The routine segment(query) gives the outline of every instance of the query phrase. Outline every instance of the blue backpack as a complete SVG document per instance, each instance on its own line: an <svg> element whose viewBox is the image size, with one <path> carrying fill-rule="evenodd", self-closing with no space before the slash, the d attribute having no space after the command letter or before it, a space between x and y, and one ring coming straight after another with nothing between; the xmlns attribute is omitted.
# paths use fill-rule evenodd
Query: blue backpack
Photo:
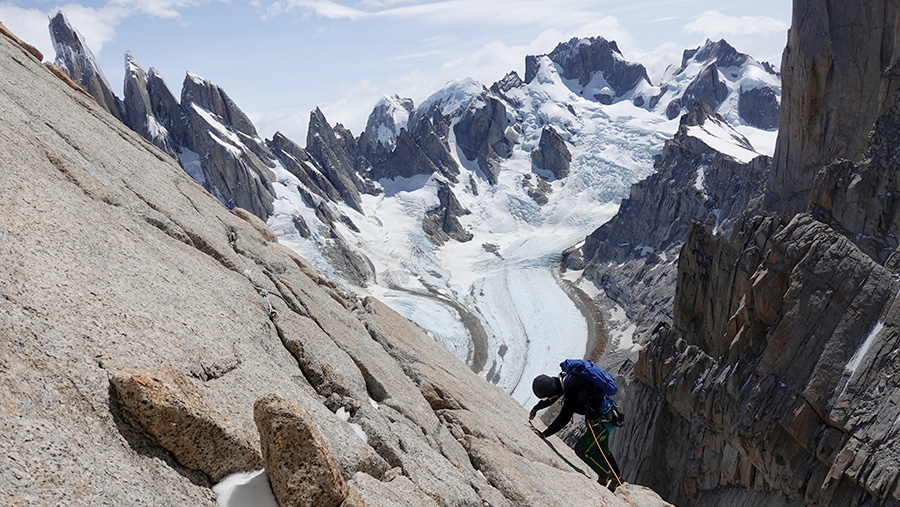
<svg viewBox="0 0 900 507"><path fill-rule="evenodd" d="M568 359L559 364L561 369L566 375L574 375L582 378L590 382L598 393L587 399L599 398L603 400L597 410L605 419L609 419L614 426L622 426L624 418L619 411L617 405L607 398L616 394L618 390L617 384L612 376L590 361L577 359Z"/></svg>

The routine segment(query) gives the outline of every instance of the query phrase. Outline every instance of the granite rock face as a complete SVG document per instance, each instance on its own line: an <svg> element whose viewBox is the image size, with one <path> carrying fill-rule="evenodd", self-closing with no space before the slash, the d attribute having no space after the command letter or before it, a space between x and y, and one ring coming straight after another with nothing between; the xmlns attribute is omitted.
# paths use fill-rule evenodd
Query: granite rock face
<svg viewBox="0 0 900 507"><path fill-rule="evenodd" d="M278 454L277 438L261 437L253 411L258 400L284 400L290 424L320 433L314 448L333 457L347 489L345 505L570 505L559 491L580 491L584 505L617 507L628 504L570 466L579 459L559 439L551 438L553 449L527 429L527 410L501 390L483 380L420 329L376 300L343 293L299 256L276 242L273 232L254 214L241 208L226 209L165 154L52 73L25 49L0 35L0 74L4 77L0 103L0 215L0 362L3 366L0 415L0 504L216 506L212 483L227 470L258 467L257 458ZM290 479L273 472L273 490L290 491ZM297 462L287 474L301 473Z"/></svg>
<svg viewBox="0 0 900 507"><path fill-rule="evenodd" d="M316 426L316 421L303 411L277 395L271 394L259 398L254 405L254 417L259 430L262 453L266 463L266 469L276 499L280 505L312 505L326 507L338 507L350 493L338 462L331 454L324 439Z"/></svg>
<svg viewBox="0 0 900 507"><path fill-rule="evenodd" d="M329 125L321 109L317 108L310 115L306 150L315 161L317 165L341 196L343 202L358 212L362 213L360 191L373 191L367 182L363 181L355 170L358 162L357 153L358 149L352 136L339 124L334 127Z"/></svg>
<svg viewBox="0 0 900 507"><path fill-rule="evenodd" d="M813 0L795 0L793 4L793 19L782 61L783 76L782 107L774 166L767 183L768 192L766 206L789 214L805 210L816 173L824 166L839 158L857 160L867 147L867 136L884 107L883 102L894 80L885 70L896 60L898 49L896 33L898 24L896 3L892 0L878 0L861 3Z"/></svg>
<svg viewBox="0 0 900 507"><path fill-rule="evenodd" d="M896 438L900 416L898 373L898 255L894 170L897 166L899 82L895 68L895 35L900 5L893 1L861 4L797 0L783 66L785 86L776 154L763 195L751 202L727 235L710 222L691 224L679 256L671 320L661 318L632 370L636 381L625 387L637 405L629 405L635 417L648 422L644 428L631 427L619 436L627 474L679 505L795 506L900 505L900 450Z"/></svg>
<svg viewBox="0 0 900 507"><path fill-rule="evenodd" d="M124 87L123 111L125 116L123 122L140 135L149 140L156 146L174 158L177 157L167 129L156 118L153 111L153 104L150 93L150 86L147 75L130 52L127 52L125 57L127 70Z"/></svg>
<svg viewBox="0 0 900 507"><path fill-rule="evenodd" d="M172 453L179 462L186 467L201 471L215 481L219 481L231 473L262 468L263 462L254 438L221 424L222 416L214 412L213 403L206 402L200 382L167 366L155 370L138 373L123 371L112 372L110 381L114 389L119 407L129 423Z"/></svg>

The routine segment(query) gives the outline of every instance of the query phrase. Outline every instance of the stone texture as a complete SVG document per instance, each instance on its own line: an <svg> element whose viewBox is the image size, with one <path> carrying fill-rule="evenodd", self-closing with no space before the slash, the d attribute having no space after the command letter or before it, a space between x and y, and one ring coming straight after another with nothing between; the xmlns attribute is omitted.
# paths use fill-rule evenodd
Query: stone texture
<svg viewBox="0 0 900 507"><path fill-rule="evenodd" d="M782 111L773 168L768 180L766 206L790 214L805 210L815 175L823 166L839 158L855 160L864 152L867 142L867 135L882 110L887 88L894 86L895 80L883 72L895 60L898 47L896 38L898 9L895 0L879 0L857 3L834 0L794 0L792 12L792 23L782 61Z"/></svg>
<svg viewBox="0 0 900 507"><path fill-rule="evenodd" d="M579 459L558 439L542 442L527 428L527 410L501 390L480 378L422 330L377 301L342 292L299 255L276 242L259 217L247 210L225 208L167 155L129 129L6 37L0 37L0 206L0 400L0 502L5 505L130 505L215 506L211 476L182 464L162 440L145 432L167 418L142 406L126 410L116 385L157 377L163 366L170 374L152 407L174 395L179 414L193 414L192 428L209 416L215 427L261 448L253 410L258 398L275 394L303 412L305 424L321 434L319 449L332 455L356 500L377 505L385 488L413 505L514 505L517 498L534 498L536 505L565 505L558 485L577 485L585 505L626 505L568 465ZM553 481L534 480L535 469Z"/></svg>
<svg viewBox="0 0 900 507"><path fill-rule="evenodd" d="M863 431L846 424L852 412L872 423L873 418L862 415L870 396L864 386L871 367L880 363L861 357L860 370L849 364L878 321L892 322L897 285L890 274L858 250L852 243L807 215L799 215L788 224L763 218L751 221L730 243L697 226L693 229L682 251L673 328L661 327L634 369L637 378L660 391L664 403L638 416L655 417L659 428L679 429L686 439L646 439L648 446L635 452L685 457L664 466L668 480L681 483L667 491L675 504L707 505L722 500L720 485L737 486L756 493L745 495L744 505L843 505L875 497L889 503L897 499L886 485L900 474L896 462L884 461L896 453L894 446L881 440L892 430L895 407L880 415L884 421ZM864 459L858 469L847 469L841 458L851 455ZM638 477L660 476L655 464L647 462ZM879 341L896 342L895 332L878 333ZM883 456L881 460L867 460L869 452ZM881 391L872 397L895 395ZM648 480L646 485L663 487Z"/></svg>
<svg viewBox="0 0 900 507"><path fill-rule="evenodd" d="M330 453L316 425L316 421L300 409L275 394L260 397L254 405L254 418L259 429L262 452L266 465L266 470L275 497L280 505L312 505L326 507L337 507L347 497L349 492L338 463Z"/></svg>
<svg viewBox="0 0 900 507"><path fill-rule="evenodd" d="M216 413L206 399L201 383L169 367L162 367L154 370L137 373L119 370L112 373L110 381L115 390L117 402L127 420L145 433L162 447L170 451L181 464L189 468L202 471L216 482L233 473L260 469L263 463L255 440L224 425L227 419Z"/></svg>

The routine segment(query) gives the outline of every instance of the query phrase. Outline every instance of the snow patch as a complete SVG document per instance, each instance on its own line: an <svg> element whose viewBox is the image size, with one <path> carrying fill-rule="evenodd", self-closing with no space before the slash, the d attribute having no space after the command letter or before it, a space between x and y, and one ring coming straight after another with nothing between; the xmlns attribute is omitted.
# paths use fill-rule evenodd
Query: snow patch
<svg viewBox="0 0 900 507"><path fill-rule="evenodd" d="M256 470L258 471L236 473L226 477L211 489L216 494L217 507L279 507L273 493L265 470Z"/></svg>
<svg viewBox="0 0 900 507"><path fill-rule="evenodd" d="M848 372L852 375L857 369L874 342L878 334L884 328L884 322L879 321L872 329L867 337L844 368Z"/></svg>

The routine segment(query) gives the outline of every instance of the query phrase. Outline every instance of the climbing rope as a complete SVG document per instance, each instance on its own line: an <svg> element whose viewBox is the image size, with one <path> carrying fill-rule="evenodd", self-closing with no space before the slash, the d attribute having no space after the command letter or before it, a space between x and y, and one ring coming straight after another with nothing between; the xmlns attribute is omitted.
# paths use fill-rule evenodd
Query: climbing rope
<svg viewBox="0 0 900 507"><path fill-rule="evenodd" d="M595 443L597 447L618 484L622 489L628 502L631 507L634 507L629 495L628 496L627 490L612 466L609 460L603 450L594 431L593 426L590 421L586 421L586 425L587 425L591 433Z"/></svg>

